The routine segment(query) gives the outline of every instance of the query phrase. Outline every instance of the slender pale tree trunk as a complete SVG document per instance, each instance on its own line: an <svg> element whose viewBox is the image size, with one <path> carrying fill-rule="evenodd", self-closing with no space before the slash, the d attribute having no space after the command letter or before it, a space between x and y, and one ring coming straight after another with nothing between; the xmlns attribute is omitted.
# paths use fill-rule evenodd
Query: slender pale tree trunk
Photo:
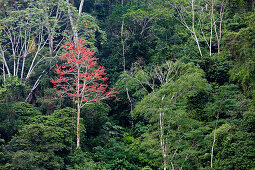
<svg viewBox="0 0 255 170"><path fill-rule="evenodd" d="M81 0L79 7L79 11L78 15L77 24L79 22L82 11L84 3L84 0Z"/></svg>
<svg viewBox="0 0 255 170"><path fill-rule="evenodd" d="M78 42L78 32L77 28L78 22L79 22L83 7L84 3L84 0L81 0L79 7L78 16L78 17L76 21L76 23L74 20L71 13L71 10L68 6L68 13L71 27L74 35L73 40L74 38L74 42ZM69 0L67 0L65 1L69 3Z"/></svg>
<svg viewBox="0 0 255 170"><path fill-rule="evenodd" d="M26 55L24 55L23 58L22 68L21 73L21 81L23 79L24 71L25 63L26 59Z"/></svg>
<svg viewBox="0 0 255 170"><path fill-rule="evenodd" d="M70 7L68 7L68 12L70 23L74 36L73 38L74 42L78 42L78 33L77 29L76 24L75 24L72 16ZM69 3L69 0L67 0L65 1Z"/></svg>
<svg viewBox="0 0 255 170"><path fill-rule="evenodd" d="M80 146L80 127L79 129L80 125L80 111L81 109L79 101L77 104L77 148L81 147Z"/></svg>
<svg viewBox="0 0 255 170"><path fill-rule="evenodd" d="M213 159L214 151L214 147L216 139L216 125L215 128L213 137L213 141L211 149L211 168L213 168Z"/></svg>
<svg viewBox="0 0 255 170"><path fill-rule="evenodd" d="M217 40L218 50L218 55L220 52L220 45L222 33L222 24L224 12L224 0L221 4L220 15L219 31L217 31L216 20L215 22L214 14L213 16L214 24L215 32Z"/></svg>
<svg viewBox="0 0 255 170"><path fill-rule="evenodd" d="M3 60L3 63L7 71L9 78L11 75L11 74L7 63L5 57L5 53L3 48L0 44L0 51L1 49L0 53Z"/></svg>
<svg viewBox="0 0 255 170"><path fill-rule="evenodd" d="M194 8L194 0L191 1L192 9L192 29L193 37L196 43L201 57L203 57L201 49L198 38L197 37L195 27L195 15L194 11L195 13Z"/></svg>
<svg viewBox="0 0 255 170"><path fill-rule="evenodd" d="M214 16L213 9L214 11L213 5L214 7L214 2L213 1L215 0L212 0L211 3L211 15L210 20L211 18L211 24L210 22L211 26L210 31L210 35L209 50L209 54L210 58L212 54L212 44L213 30L213 24L214 26L213 21Z"/></svg>
<svg viewBox="0 0 255 170"><path fill-rule="evenodd" d="M54 42L53 41L53 37L52 33L49 33L49 38L48 36L49 40L49 48L50 56L52 59L53 55L53 48ZM51 60L50 59L50 61L51 61Z"/></svg>
<svg viewBox="0 0 255 170"><path fill-rule="evenodd" d="M6 78L5 72L5 69L4 62L2 68L4 80L4 83Z"/></svg>
<svg viewBox="0 0 255 170"><path fill-rule="evenodd" d="M129 94L128 87L127 86L127 82L126 84L126 91L128 99L130 103L130 105L131 113L133 110L133 102Z"/></svg>
<svg viewBox="0 0 255 170"><path fill-rule="evenodd" d="M32 88L27 96L25 101L29 103L30 103L30 102L32 95L33 91L37 88L40 82L40 80L43 75L45 71L45 69L38 78L34 84Z"/></svg>
<svg viewBox="0 0 255 170"><path fill-rule="evenodd" d="M221 37L222 23L224 8L223 3L224 5L224 1L221 3L220 16L219 32L217 32L217 26L215 22L216 22L214 16L214 10L215 0L211 0L210 2L211 7L210 14L210 34L209 41L208 43L203 32L201 28L202 34L208 46L210 57L212 54L212 48L213 30L214 30L216 35L218 46L218 53L220 53L220 45ZM182 25L186 27L189 32L191 33L192 37L195 41L199 51L200 56L203 57L203 52L202 54L201 48L198 37L197 33L199 33L195 27L195 15L194 0L192 0L190 1L191 5L192 23L193 24L189 26L185 20L184 14L182 11L182 7L180 7L176 4L175 3L175 8L177 11L179 15L180 20ZM198 24L196 27L199 26ZM206 8L207 10L207 7Z"/></svg>
<svg viewBox="0 0 255 170"><path fill-rule="evenodd" d="M199 52L200 56L203 57L203 56L199 42L199 41L195 32L193 32L195 42L196 42Z"/></svg>
<svg viewBox="0 0 255 170"><path fill-rule="evenodd" d="M122 18L121 33L121 37L122 51L123 65L123 71L125 72L126 67L125 69L126 62L125 59L125 43L123 35L124 37L124 18ZM122 7L122 9L124 5L124 1L123 0L121 1Z"/></svg>
<svg viewBox="0 0 255 170"><path fill-rule="evenodd" d="M79 97L77 99L77 148L81 147L80 146L80 127L79 129L80 125L80 115L81 105L82 103L79 99ZM77 78L77 96L79 96L80 89L80 78ZM80 69L79 64L77 70L77 75L80 76ZM78 54L78 58L79 60L79 56Z"/></svg>
<svg viewBox="0 0 255 170"><path fill-rule="evenodd" d="M161 106L159 109L160 111L159 115L160 117L159 121L160 129L160 144L162 151L162 155L164 162L164 170L168 169L167 168L167 163L168 165L167 160L169 155L168 154L168 145L167 138L165 138L164 133L164 118L165 120L164 116L165 116L163 111L162 110ZM162 100L163 103L163 101L165 96L163 96L161 100Z"/></svg>
<svg viewBox="0 0 255 170"><path fill-rule="evenodd" d="M214 149L215 144L216 140L216 133L217 125L219 116L219 112L217 115L217 119L215 125L214 133L213 137L213 141L211 149L211 168L213 168L213 163Z"/></svg>
<svg viewBox="0 0 255 170"><path fill-rule="evenodd" d="M121 32L121 37L122 51L123 65L123 69L124 73L126 69L125 67L126 63L125 58L125 43L123 37L124 22L124 18L122 21Z"/></svg>

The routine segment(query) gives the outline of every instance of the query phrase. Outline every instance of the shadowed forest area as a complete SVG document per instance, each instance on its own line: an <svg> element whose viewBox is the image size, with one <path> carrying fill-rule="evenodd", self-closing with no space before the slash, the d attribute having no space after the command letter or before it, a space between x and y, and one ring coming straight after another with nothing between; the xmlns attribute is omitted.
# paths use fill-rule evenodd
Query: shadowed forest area
<svg viewBox="0 0 255 170"><path fill-rule="evenodd" d="M255 168L255 22L255 0L17 0L0 0L0 169L37 170L49 169L88 170L115 169L139 170L226 169L251 170Z"/></svg>

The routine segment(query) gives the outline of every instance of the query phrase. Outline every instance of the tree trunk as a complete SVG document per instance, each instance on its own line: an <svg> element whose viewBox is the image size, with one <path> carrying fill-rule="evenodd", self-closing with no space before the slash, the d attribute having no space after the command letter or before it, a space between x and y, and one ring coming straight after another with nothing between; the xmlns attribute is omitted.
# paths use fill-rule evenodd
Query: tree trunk
<svg viewBox="0 0 255 170"><path fill-rule="evenodd" d="M77 148L79 148L80 144L80 131L79 127L80 121L80 112L81 108L78 102L77 107Z"/></svg>
<svg viewBox="0 0 255 170"><path fill-rule="evenodd" d="M209 54L210 58L212 55L212 44L213 30L213 24L214 26L213 21L214 16L213 18L214 15L213 10L214 10L213 5L214 7L213 1L213 0L211 2L211 16L210 17L211 21L210 36L209 52Z"/></svg>
<svg viewBox="0 0 255 170"><path fill-rule="evenodd" d="M196 34L195 27L195 21L194 6L194 0L191 1L192 9L192 30L194 37L195 41L196 41L199 52L201 57L203 57L199 42L199 41Z"/></svg>
<svg viewBox="0 0 255 170"><path fill-rule="evenodd" d="M75 24L71 13L71 10L68 6L68 12L70 23L74 36L73 38L74 42L78 42L78 34L77 29ZM66 0L66 2L69 2L69 0Z"/></svg>
<svg viewBox="0 0 255 170"><path fill-rule="evenodd" d="M125 42L123 38L124 38L123 35L124 37L123 33L124 35L124 18L122 18L121 33L121 38L122 50L123 64L123 69L124 73L126 69L125 67L126 63L125 58ZM123 0L122 0L121 4L122 2L122 9L124 4Z"/></svg>
<svg viewBox="0 0 255 170"><path fill-rule="evenodd" d="M4 81L5 83L5 78L6 80L5 76L6 78L5 73L5 67L3 62L2 71L3 69L3 74Z"/></svg>
<svg viewBox="0 0 255 170"><path fill-rule="evenodd" d="M4 50L1 45L0 47L0 51L1 49L0 54L2 58L3 62L3 63L7 71L8 75L9 78L11 75L7 62L6 62Z"/></svg>
<svg viewBox="0 0 255 170"><path fill-rule="evenodd" d="M216 140L216 133L217 125L219 116L219 112L217 115L217 119L215 125L214 133L213 137L213 141L211 149L211 168L213 168L213 163L214 149L215 144Z"/></svg>
<svg viewBox="0 0 255 170"><path fill-rule="evenodd" d="M196 43L201 57L203 57L203 56L200 46L199 41L197 37L195 32L193 33L194 37L193 37Z"/></svg>
<svg viewBox="0 0 255 170"><path fill-rule="evenodd" d="M167 161L168 160L164 159L164 170L167 170L166 165L167 167Z"/></svg>
<svg viewBox="0 0 255 170"><path fill-rule="evenodd" d="M169 155L168 154L168 145L167 138L165 138L164 133L164 112L160 110L163 108L160 107L159 109L160 111L159 116L160 120L159 118L160 134L160 144L162 151L162 155L164 162L164 170L168 169L167 168L167 164L168 164L167 160ZM162 104L163 102L165 96L163 96L162 99Z"/></svg>
<svg viewBox="0 0 255 170"><path fill-rule="evenodd" d="M78 27L77 29L78 22L79 22L83 7L84 3L84 0L81 0L79 7L78 16L78 17L75 23L75 20L74 22L71 12L71 10L68 6L68 12L70 23L74 36L73 40L75 41L73 42L78 42L79 38L78 37L78 29L77 31ZM66 0L66 2L69 2L69 0Z"/></svg>
<svg viewBox="0 0 255 170"><path fill-rule="evenodd" d="M211 165L210 165L212 169L213 167L213 158L214 152L213 154L214 150L214 147L216 139L216 127L215 127L213 139L213 142L211 150Z"/></svg>

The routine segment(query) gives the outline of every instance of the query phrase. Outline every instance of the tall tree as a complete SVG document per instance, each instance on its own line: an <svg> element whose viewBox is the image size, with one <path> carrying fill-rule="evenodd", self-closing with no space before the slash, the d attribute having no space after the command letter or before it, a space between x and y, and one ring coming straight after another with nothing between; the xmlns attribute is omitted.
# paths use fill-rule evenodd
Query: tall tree
<svg viewBox="0 0 255 170"><path fill-rule="evenodd" d="M112 97L116 97L117 92L115 89L109 88L107 84L102 84L109 79L106 76L104 67L97 66L97 62L98 58L94 57L93 58L94 52L90 50L85 47L85 43L81 41L73 43L67 41L66 46L62 46L69 51L65 53L60 59L64 62L62 66L56 65L55 73L60 76L50 80L59 90L61 96L66 95L70 97L76 102L77 106L77 149L80 145L80 132L79 134L80 114L81 108L88 104L92 104L99 101L104 99L108 99Z"/></svg>

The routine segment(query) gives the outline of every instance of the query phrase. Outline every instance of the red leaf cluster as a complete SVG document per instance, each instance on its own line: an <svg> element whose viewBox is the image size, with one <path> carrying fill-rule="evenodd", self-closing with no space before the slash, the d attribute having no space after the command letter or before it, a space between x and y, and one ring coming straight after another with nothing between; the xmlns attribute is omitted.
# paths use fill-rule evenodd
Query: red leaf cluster
<svg viewBox="0 0 255 170"><path fill-rule="evenodd" d="M118 90L109 88L107 84L102 84L109 79L106 77L105 68L101 66L97 66L97 62L98 58L94 57L93 58L94 52L86 47L84 41L83 43L81 39L79 42L75 43L69 41L63 47L68 51L62 55L60 59L63 63L60 67L57 63L54 73L58 75L55 79L52 78L50 82L54 84L54 87L58 89L61 95L65 94L82 104L86 104L96 102L98 102L103 99L108 99L112 97L116 97Z"/></svg>

